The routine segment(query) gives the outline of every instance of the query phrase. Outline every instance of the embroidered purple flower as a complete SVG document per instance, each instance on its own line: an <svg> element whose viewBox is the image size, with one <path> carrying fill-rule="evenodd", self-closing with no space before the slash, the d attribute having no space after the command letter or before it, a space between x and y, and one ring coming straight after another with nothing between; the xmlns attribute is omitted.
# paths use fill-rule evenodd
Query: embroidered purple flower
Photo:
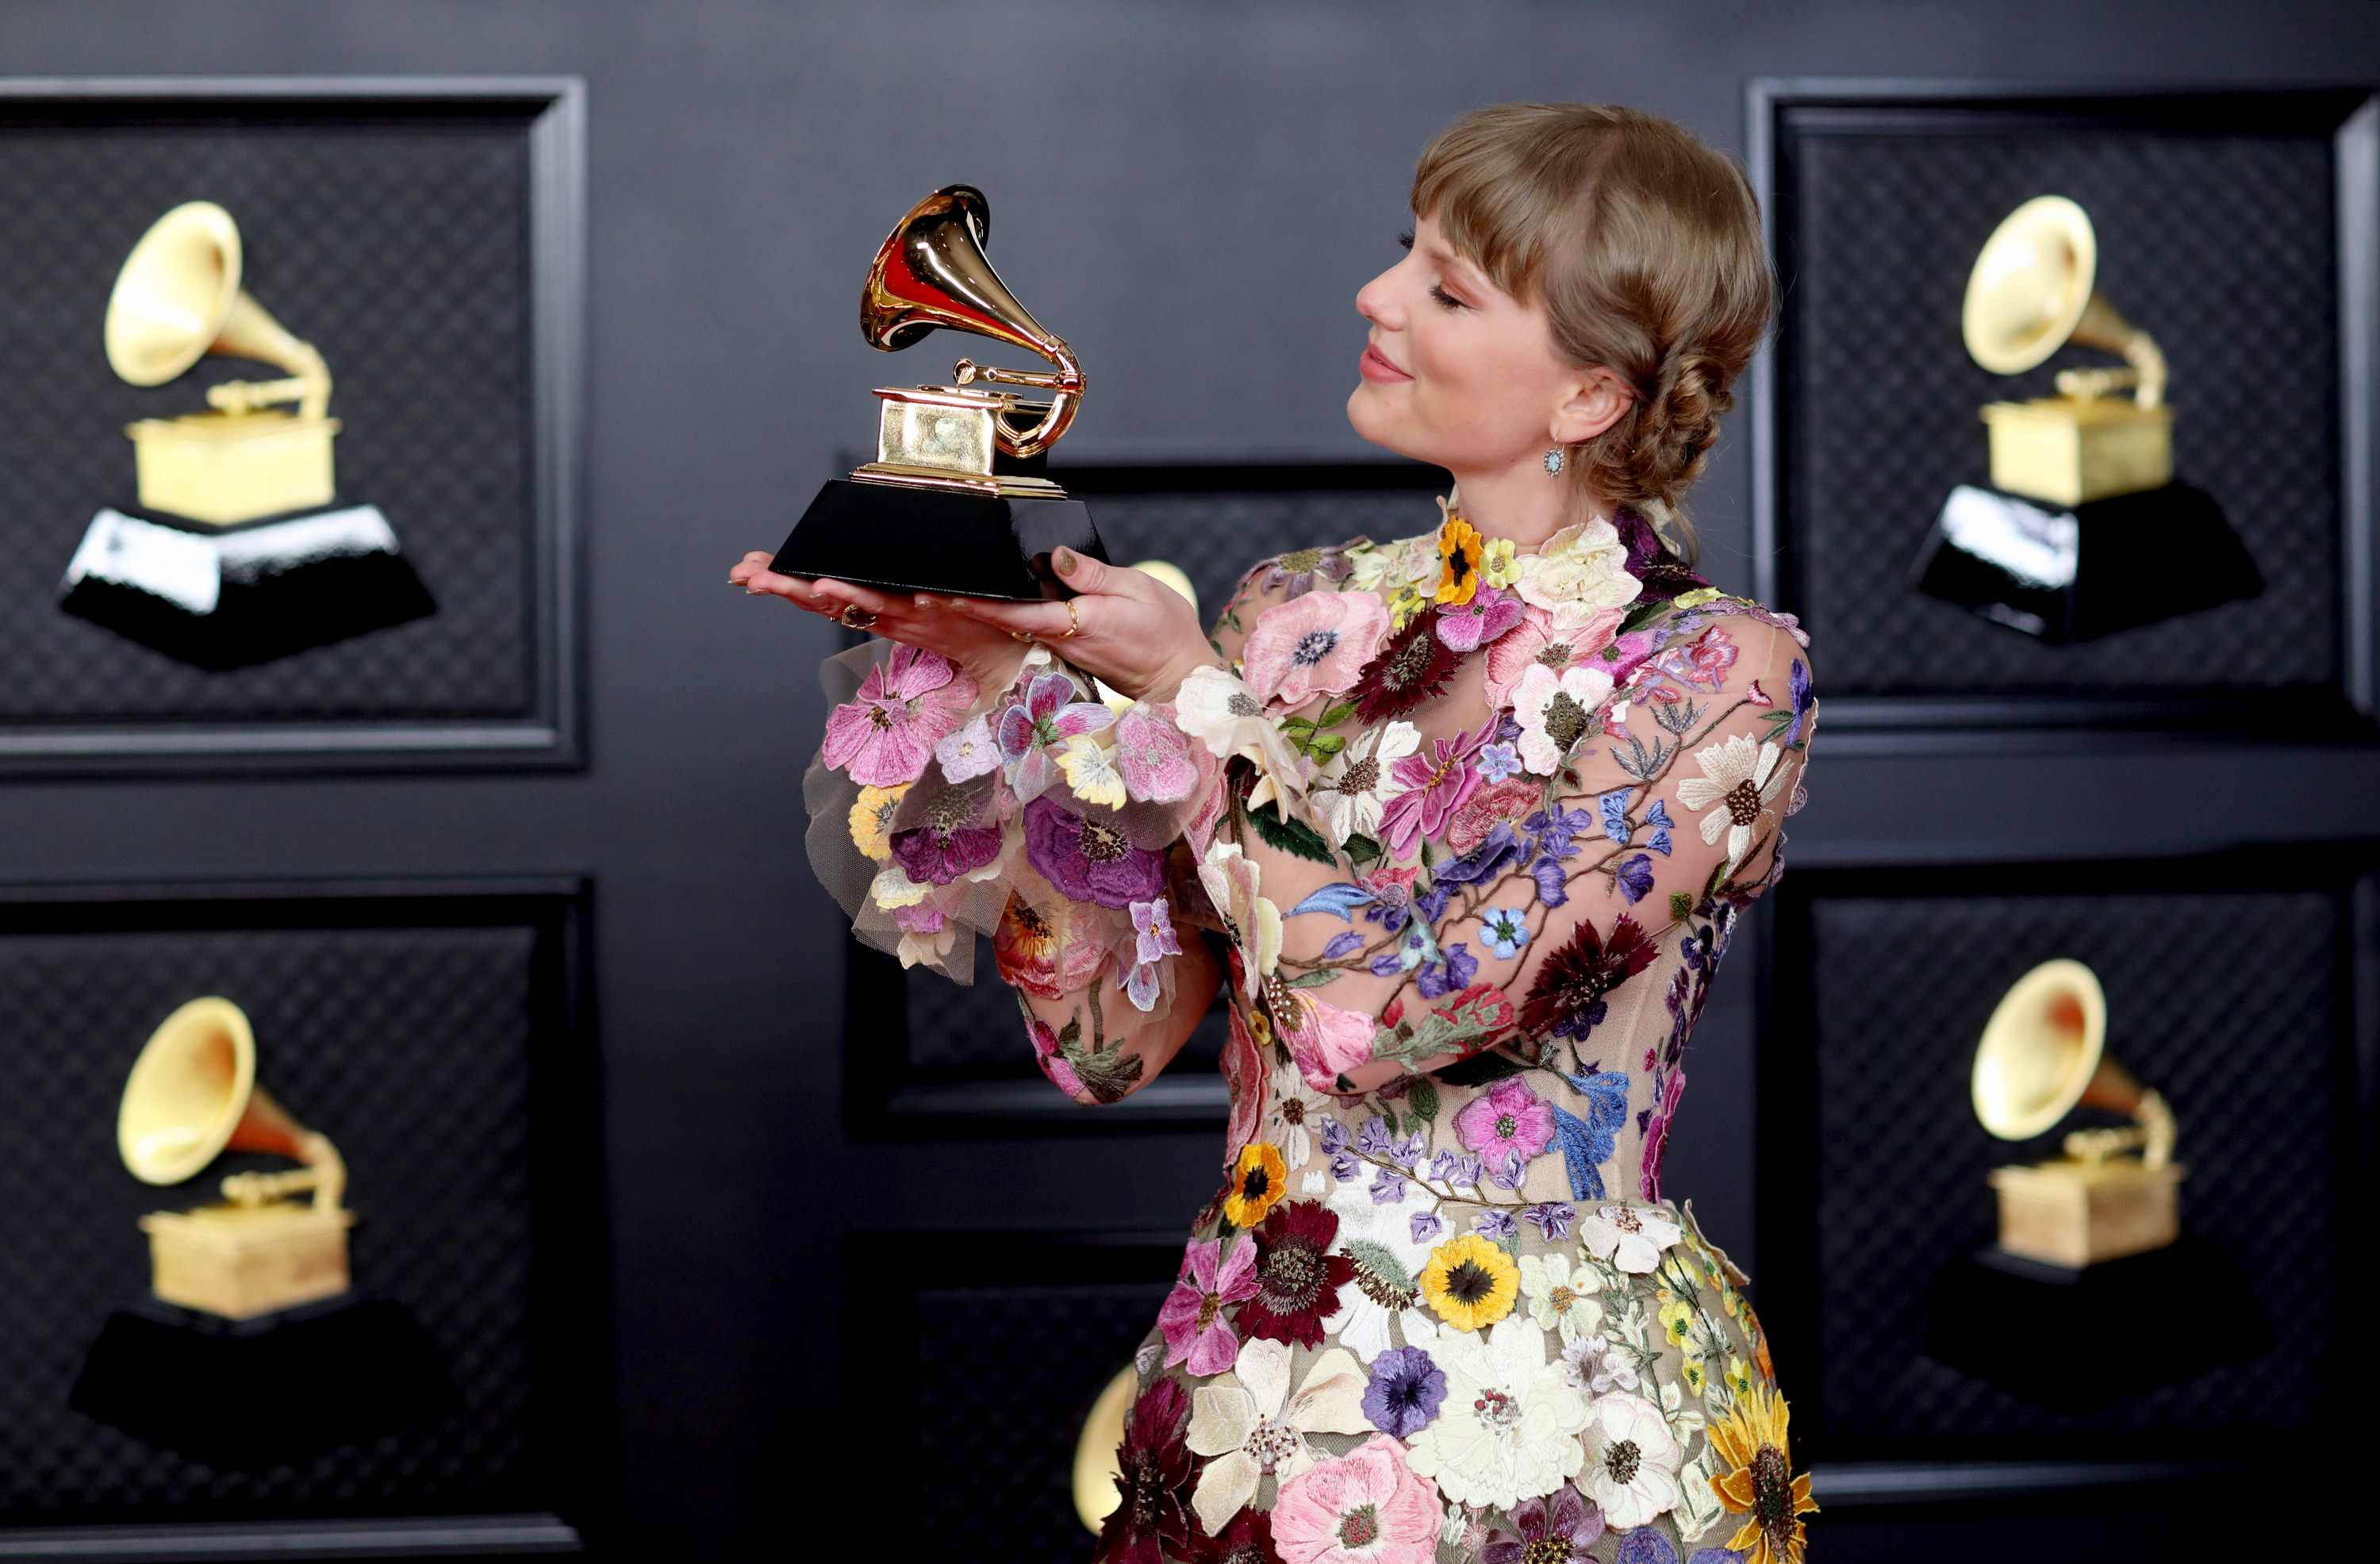
<svg viewBox="0 0 2380 1564"><path fill-rule="evenodd" d="M1518 1535L1500 1530L1492 1531L1480 1551L1481 1564L1583 1564L1593 1558L1592 1546L1603 1534L1607 1523L1598 1507L1567 1482L1551 1495L1526 1499L1512 1509L1511 1517ZM1633 1535L1652 1536L1666 1549L1667 1542L1648 1529Z"/></svg>
<svg viewBox="0 0 2380 1564"><path fill-rule="evenodd" d="M1032 678L1022 701L1002 709L996 732L1000 750L1013 784L1019 781L1020 764L1046 745L1061 743L1067 738L1105 728L1115 719L1104 704L1095 702L1072 702L1076 690L1074 681L1062 674L1044 674Z"/></svg>
<svg viewBox="0 0 2380 1564"><path fill-rule="evenodd" d="M1516 745L1509 742L1489 743L1481 750L1477 763L1482 776L1488 783L1501 783L1522 770L1522 764Z"/></svg>
<svg viewBox="0 0 2380 1564"><path fill-rule="evenodd" d="M1653 888L1654 875L1648 854L1638 853L1621 861L1615 868L1616 883L1630 904L1639 901Z"/></svg>
<svg viewBox="0 0 2380 1564"><path fill-rule="evenodd" d="M1137 959L1144 963L1155 962L1162 957L1181 953L1166 898L1160 896L1152 900L1131 902L1128 910L1135 933Z"/></svg>
<svg viewBox="0 0 2380 1564"><path fill-rule="evenodd" d="M990 773L1001 765L1002 758L986 715L978 713L963 727L941 739L935 747L935 756L947 781L962 783Z"/></svg>
<svg viewBox="0 0 2380 1564"><path fill-rule="evenodd" d="M1791 718L1782 736L1782 741L1788 748L1798 742L1802 737L1811 712L1815 705L1812 682L1806 665L1797 658L1791 663L1789 672L1789 685Z"/></svg>
<svg viewBox="0 0 2380 1564"><path fill-rule="evenodd" d="M1442 1150L1435 1155L1430 1165L1429 1178L1451 1188L1475 1188L1484 1173L1484 1161L1478 1155Z"/></svg>
<svg viewBox="0 0 2380 1564"><path fill-rule="evenodd" d="M1495 908L1488 910L1482 917L1481 936L1489 950L1500 959L1511 959L1529 944L1532 937L1521 911L1513 909Z"/></svg>
<svg viewBox="0 0 2380 1564"><path fill-rule="evenodd" d="M1664 801L1656 799L1646 815L1645 824L1655 829L1648 844L1653 850L1666 856L1670 855L1672 849L1670 831L1677 825L1667 813Z"/></svg>
<svg viewBox="0 0 2380 1564"><path fill-rule="evenodd" d="M1447 648L1465 654L1494 641L1521 623L1525 607L1514 594L1490 588L1482 588L1465 604L1458 606L1441 605L1438 617L1438 635Z"/></svg>
<svg viewBox="0 0 2380 1564"><path fill-rule="evenodd" d="M1378 1204L1399 1204L1404 1198L1407 1181L1403 1176L1389 1168L1379 1168L1369 1189L1372 1200Z"/></svg>
<svg viewBox="0 0 2380 1564"><path fill-rule="evenodd" d="M986 780L958 787L926 777L909 791L895 813L890 842L891 855L914 883L944 886L995 861L1002 849L1003 832L998 819L998 793Z"/></svg>
<svg viewBox="0 0 2380 1564"><path fill-rule="evenodd" d="M1500 1162L1492 1164L1488 1176L1490 1183L1499 1188L1517 1191L1525 1180L1527 1170L1527 1160L1517 1149L1505 1154Z"/></svg>
<svg viewBox="0 0 2380 1564"><path fill-rule="evenodd" d="M1259 591L1283 590L1283 602L1298 599L1313 590L1318 581L1336 583L1345 580L1353 571L1352 562L1338 549L1309 548L1292 551L1276 560L1261 583Z"/></svg>
<svg viewBox="0 0 2380 1564"><path fill-rule="evenodd" d="M1424 962L1418 971L1415 986L1423 998L1435 999L1468 987L1475 976L1479 963L1477 958L1469 954L1466 944L1459 942L1444 947L1442 962Z"/></svg>
<svg viewBox="0 0 2380 1564"><path fill-rule="evenodd" d="M1152 1011L1162 990L1161 976L1158 966L1154 961L1138 963L1132 966L1123 986L1127 997L1137 1009L1145 1013Z"/></svg>
<svg viewBox="0 0 2380 1564"><path fill-rule="evenodd" d="M888 661L870 669L852 703L835 706L827 721L822 758L828 766L843 770L862 786L892 787L916 780L940 740L957 729L978 696L976 682L938 654L895 644Z"/></svg>
<svg viewBox="0 0 2380 1564"><path fill-rule="evenodd" d="M1408 1438L1434 1420L1447 1392L1446 1376L1422 1347L1405 1347L1385 1350L1373 1361L1370 1383L1360 1405L1376 1427L1396 1438Z"/></svg>
<svg viewBox="0 0 2380 1564"><path fill-rule="evenodd" d="M1557 1242L1568 1239L1575 1215L1574 1208L1568 1204L1548 1203L1528 1206L1521 1214L1522 1217L1538 1228L1548 1242Z"/></svg>
<svg viewBox="0 0 2380 1564"><path fill-rule="evenodd" d="M1491 1241L1501 1241L1517 1238L1518 1232L1517 1223L1511 1211L1502 1207L1491 1206L1481 1211L1474 1222L1474 1231Z"/></svg>
<svg viewBox="0 0 2380 1564"><path fill-rule="evenodd" d="M1240 1342L1223 1314L1225 1308L1254 1296L1260 1287L1255 1272L1256 1245L1245 1232L1234 1236L1230 1252L1224 1254L1221 1240L1189 1242L1175 1287L1160 1310L1160 1325L1168 1347L1166 1365L1184 1363L1192 1375L1204 1377L1222 1373L1234 1366Z"/></svg>
<svg viewBox="0 0 2380 1564"><path fill-rule="evenodd" d="M1134 847L1113 817L1076 815L1044 795L1025 807L1027 854L1031 862L1064 898L1123 910L1133 901L1158 898L1165 885L1163 861L1158 854Z"/></svg>
<svg viewBox="0 0 2380 1564"><path fill-rule="evenodd" d="M1173 723L1146 705L1135 704L1116 721L1116 760L1132 798L1158 803L1176 802L1187 797L1196 785L1198 773L1189 752L1188 739Z"/></svg>
<svg viewBox="0 0 2380 1564"><path fill-rule="evenodd" d="M1411 1216L1409 1225L1411 1240L1415 1244L1434 1243L1444 1231L1445 1224L1434 1211L1415 1211Z"/></svg>
<svg viewBox="0 0 2380 1564"><path fill-rule="evenodd" d="M1472 1100L1456 1117L1455 1127L1463 1145L1483 1155L1493 1166L1516 1154L1525 1160L1540 1155L1551 1142L1554 1125L1552 1106L1517 1076L1496 1082L1486 1094Z"/></svg>

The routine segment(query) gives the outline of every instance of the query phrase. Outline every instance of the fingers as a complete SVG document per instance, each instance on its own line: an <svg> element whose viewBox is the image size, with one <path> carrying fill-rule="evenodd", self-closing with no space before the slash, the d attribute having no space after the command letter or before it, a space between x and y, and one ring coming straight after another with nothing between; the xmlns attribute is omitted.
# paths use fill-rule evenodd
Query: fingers
<svg viewBox="0 0 2380 1564"><path fill-rule="evenodd" d="M1064 638L1078 620L1068 613L1066 605L1058 603L1015 604L971 598L950 598L939 600L946 610L964 617L990 625L1012 634L1027 634L1048 641ZM1087 603L1077 599L1076 612L1087 631L1092 616Z"/></svg>
<svg viewBox="0 0 2380 1564"><path fill-rule="evenodd" d="M882 613L892 600L887 594L832 579L821 578L811 584L814 594L833 605L821 611L831 613L839 612L842 605L852 605L871 613Z"/></svg>

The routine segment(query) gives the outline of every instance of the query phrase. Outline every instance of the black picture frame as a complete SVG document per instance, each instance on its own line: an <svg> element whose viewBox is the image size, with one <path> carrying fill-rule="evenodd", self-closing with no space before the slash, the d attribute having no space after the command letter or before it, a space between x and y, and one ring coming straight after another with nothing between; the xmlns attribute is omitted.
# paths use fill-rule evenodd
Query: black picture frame
<svg viewBox="0 0 2380 1564"><path fill-rule="evenodd" d="M2322 985L2318 1028L2325 1052L2295 1060L2301 1090L2320 1098L2313 1122L2299 1124L2304 1160L2316 1168L2333 1219L2323 1230L2298 1234L2330 1268L2313 1295L2337 1329L2349 1329L2371 1280L2374 1107L2380 1101L2380 841L2302 842L2167 859L1800 867L1762 904L1755 1148L1759 1269L1754 1293L1783 1382L1791 1393L1796 1463L1809 1462L1815 1495L1828 1507L1954 1507L1998 1500L2060 1502L2058 1496L2145 1495L2212 1477L2234 1481L2265 1460L2257 1443L2188 1436L2159 1419L2174 1401L2129 1402L2152 1411L2095 1423L2082 1415L2007 1417L2010 1407L1929 1360L1921 1375L1903 1367L1923 1350L1879 1326L1861 1343L1858 1425L1845 1430L1830 1413L1828 1349L1851 1338L1824 1316L1852 1280L1889 1272L1877 1244L1906 1243L1910 1225L1945 1255L1988 1240L1990 1199L1979 1178L1983 1165L2056 1154L2057 1132L2022 1146L1992 1142L1973 1123L1963 1067L1999 985L1967 981L1997 962L2008 976L2048 957L2082 953L2018 924L2016 934L1994 907L2089 898L2172 909L2204 925L2219 917L2225 892L2300 901L2301 911L2319 904L2323 937L2301 954ZM1903 1033L1892 1051L1903 1072L1861 1108L1843 1107L1846 1072L1822 1039L1821 973L1828 969L1821 910L1863 905L1869 926L1901 927L1947 910L1968 932L1961 949L1936 945L1941 965L1909 1007L1928 1023L1953 1013L1975 1023L1912 1047ZM1964 1205L1925 1204L1934 1169L1901 1160L1889 1195L1874 1180L1853 1193L1864 1205L1829 1205L1829 1167L1895 1155L1897 1119L1954 1099L1966 1144L1925 1150L1947 1169ZM1901 977L1892 953L1835 966L1837 1009ZM2121 1057L2127 1020L2121 1005L2162 958L2154 949L2109 971L2111 1057ZM1842 1211L1866 1208L1880 1200L1916 1203L1899 1240L1846 1234ZM1876 1403L1895 1394L1944 1398L1920 1403L1936 1425L1879 1434ZM2178 1159L2187 1167L2225 1132L2204 1113L2185 1120ZM2352 1411L2335 1393L2303 1414L2316 1436L2344 1425ZM2171 973L2170 986L2221 989L2228 979L2214 969ZM1927 1312L1919 1291L1898 1292L1876 1318ZM1970 1423L1932 1409L1990 1405ZM2194 1233L2192 1189L2184 1182L2181 1221ZM1847 1113L1869 1114L1858 1136L1844 1132ZM1956 1052L1961 1069L1937 1080L1943 1058ZM1936 1262L1905 1263L1912 1278ZM2237 1170L2237 1137L2223 1143Z"/></svg>
<svg viewBox="0 0 2380 1564"><path fill-rule="evenodd" d="M2224 738L2369 741L2380 736L2380 645L2374 639L2375 366L2380 357L2380 99L2368 85L2277 91L1984 80L1761 78L1745 87L1746 157L1782 284L1779 326L1750 373L1755 592L1772 606L1803 615L1820 649L1823 689L1831 628L1823 610L1813 614L1807 578L1815 548L1803 453L1805 421L1817 417L1802 391L1812 292L1799 243L1803 153L1820 138L1923 138L1948 148L1965 139L2069 133L2135 134L2183 142L2222 134L2325 142L2331 165L2326 212L2300 214L2331 227L2334 382L2278 416L2307 416L2322 427L2335 460L2336 531L2328 544L2335 570L2320 609L2333 616L2327 666L2317 678L2224 684L2047 677L2011 688L1961 689L1953 680L1913 678L1897 687L1827 690L1828 727L1836 746L1857 753L2102 747L2174 732ZM1955 315L1963 268L1949 287L1949 317L1920 344L1890 338L1880 351L1967 366ZM1914 554L1941 493L1926 495L1904 552ZM1985 433L1977 422L1969 435L1980 458ZM2000 395L2035 395L2004 379ZM1968 241L1979 244L1996 212ZM2187 190L2168 193L2186 211Z"/></svg>
<svg viewBox="0 0 2380 1564"><path fill-rule="evenodd" d="M525 1192L530 1239L520 1277L527 1356L519 1476L506 1491L528 1501L498 1513L418 1500L379 1516L354 1503L237 1502L231 1518L196 1515L183 1521L151 1506L128 1516L87 1508L74 1523L0 1526L0 1551L11 1558L118 1561L265 1557L444 1558L581 1552L608 1535L613 1523L612 1351L601 1068L594 1040L591 971L593 890L589 880L561 875L493 878L36 884L0 884L0 940L91 935L199 942L217 949L249 935L528 934ZM271 1038L261 1039L261 1077L271 1072Z"/></svg>
<svg viewBox="0 0 2380 1564"><path fill-rule="evenodd" d="M500 653L512 667L501 700L343 702L335 681L277 707L270 689L235 713L164 710L53 710L32 718L0 717L0 777L568 769L583 764L579 503L585 281L586 85L575 77L0 78L0 125L32 134L129 127L151 132L287 131L320 125L400 132L471 124L517 137L527 175L517 184L521 310L519 445L505 460L522 486L522 532L488 613L505 625ZM0 605L0 614L58 614L54 601ZM440 645L443 656L471 656L472 645ZM114 666L94 687L136 677ZM135 227L159 213L124 214Z"/></svg>

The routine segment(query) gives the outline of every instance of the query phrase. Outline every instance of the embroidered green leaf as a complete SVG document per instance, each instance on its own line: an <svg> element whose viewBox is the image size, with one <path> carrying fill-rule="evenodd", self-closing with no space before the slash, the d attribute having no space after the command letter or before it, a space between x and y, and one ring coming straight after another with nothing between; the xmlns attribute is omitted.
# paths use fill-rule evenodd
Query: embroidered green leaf
<svg viewBox="0 0 2380 1564"><path fill-rule="evenodd" d="M1078 1045L1082 1031L1082 1025L1079 1017L1070 1020L1058 1033L1058 1040L1062 1047L1072 1048Z"/></svg>
<svg viewBox="0 0 2380 1564"><path fill-rule="evenodd" d="M1111 1049L1096 1051L1067 1049L1067 1057L1087 1091L1101 1105L1112 1104L1126 1095L1144 1072L1144 1062L1138 1054L1121 1054Z"/></svg>
<svg viewBox="0 0 2380 1564"><path fill-rule="evenodd" d="M1354 703L1342 703L1328 709L1315 720L1315 726L1321 729L1328 729L1337 727L1355 715L1357 708Z"/></svg>
<svg viewBox="0 0 2380 1564"><path fill-rule="evenodd" d="M1376 840L1359 832L1347 837L1344 848L1349 862L1353 865L1360 865L1378 860L1382 855L1382 849Z"/></svg>
<svg viewBox="0 0 2380 1564"><path fill-rule="evenodd" d="M1694 904L1692 896L1682 891L1674 891L1670 894L1669 902L1670 915L1672 923L1684 923L1691 915Z"/></svg>
<svg viewBox="0 0 2380 1564"><path fill-rule="evenodd" d="M1320 987L1334 981L1342 974L1338 969L1324 968L1304 973L1294 978L1287 980L1284 986L1293 989L1301 989Z"/></svg>
<svg viewBox="0 0 2380 1564"><path fill-rule="evenodd" d="M1434 1122L1440 1109L1439 1096L1435 1083L1426 1077L1417 1077L1409 1085L1407 1096L1408 1105L1419 1120Z"/></svg>
<svg viewBox="0 0 2380 1564"><path fill-rule="evenodd" d="M1344 1241L1343 1248L1349 1258L1390 1287L1401 1291L1413 1291L1417 1285L1391 1251L1377 1240L1352 1237Z"/></svg>
<svg viewBox="0 0 2380 1564"><path fill-rule="evenodd" d="M1281 819L1276 802L1269 801L1260 808L1248 812L1248 818L1262 840L1273 849L1334 867L1336 861L1324 838L1311 826L1301 821Z"/></svg>

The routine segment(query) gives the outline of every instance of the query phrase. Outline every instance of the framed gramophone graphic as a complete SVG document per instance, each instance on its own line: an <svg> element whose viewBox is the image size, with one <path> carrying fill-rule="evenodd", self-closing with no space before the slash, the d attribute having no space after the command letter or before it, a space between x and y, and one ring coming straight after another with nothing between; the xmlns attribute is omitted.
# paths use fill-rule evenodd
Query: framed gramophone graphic
<svg viewBox="0 0 2380 1564"><path fill-rule="evenodd" d="M1756 595L1800 617L1822 652L1828 724L1837 742L1900 749L2049 730L2085 747L2114 727L2372 737L2380 701L2372 499L2380 468L2372 422L2380 329L2367 281L2380 266L2380 102L2365 90L2227 91L1954 81L1768 79L1747 89L1747 156L1783 281L1779 332L1750 377Z"/></svg>
<svg viewBox="0 0 2380 1564"><path fill-rule="evenodd" d="M0 340L21 384L40 385L41 414L0 428L0 626L13 674L0 698L0 775L534 767L577 764L576 470L581 303L581 88L569 79L0 81L0 141L18 194L0 211L0 289L12 302Z"/></svg>

